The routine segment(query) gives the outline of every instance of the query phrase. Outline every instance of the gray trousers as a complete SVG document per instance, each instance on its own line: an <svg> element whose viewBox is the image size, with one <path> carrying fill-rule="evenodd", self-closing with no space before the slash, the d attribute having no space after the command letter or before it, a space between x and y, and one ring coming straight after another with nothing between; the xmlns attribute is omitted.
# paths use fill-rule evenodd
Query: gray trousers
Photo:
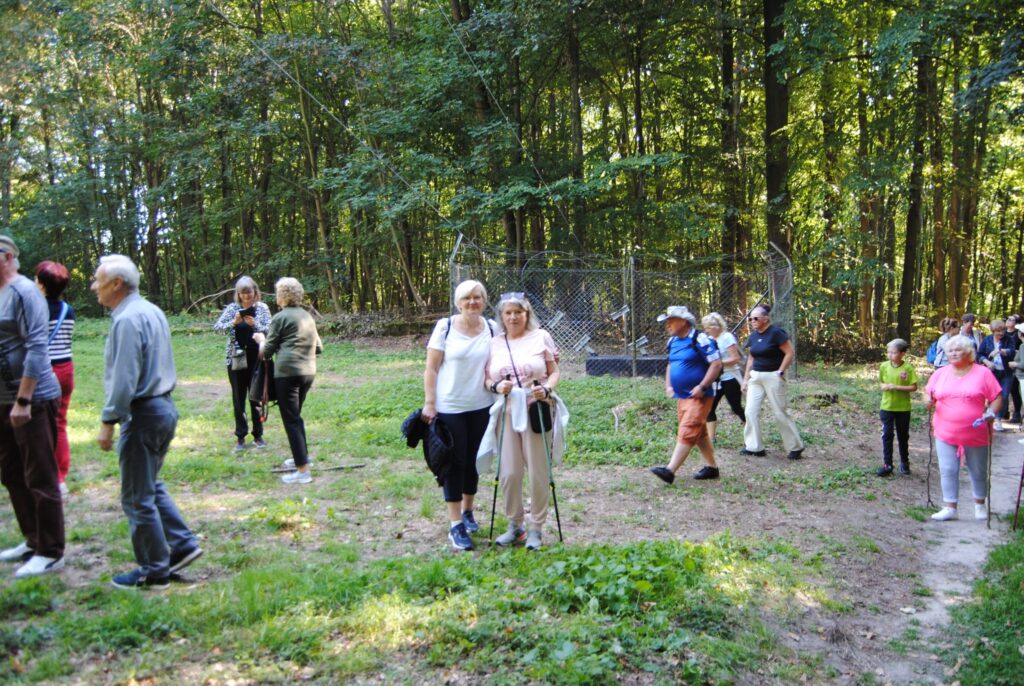
<svg viewBox="0 0 1024 686"><path fill-rule="evenodd" d="M943 497L944 502L957 503L959 494L959 481L960 461L957 455L958 446L952 445L936 438L935 442ZM988 447L984 446L964 447L965 461L970 477L973 495L976 500L984 500L987 496Z"/></svg>
<svg viewBox="0 0 1024 686"><path fill-rule="evenodd" d="M168 575L171 553L185 553L198 545L195 537L183 520L181 514L158 476L175 432L178 416L173 400L167 395L132 402L130 419L122 424L118 448L121 473L121 495L122 507L128 519L132 543L136 561L147 576L159 578Z"/></svg>

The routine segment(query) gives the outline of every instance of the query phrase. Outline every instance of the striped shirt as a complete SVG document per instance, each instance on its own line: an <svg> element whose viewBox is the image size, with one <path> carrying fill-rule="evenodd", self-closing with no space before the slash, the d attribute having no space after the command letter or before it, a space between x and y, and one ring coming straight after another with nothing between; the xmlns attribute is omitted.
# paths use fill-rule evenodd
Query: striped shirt
<svg viewBox="0 0 1024 686"><path fill-rule="evenodd" d="M50 319L48 329L48 335L52 337L49 346L49 356L51 364L66 362L72 360L72 339L75 321L75 315L74 308L68 304L67 313L58 331L54 334L54 330L60 317L61 308L63 301L59 299L47 297Z"/></svg>

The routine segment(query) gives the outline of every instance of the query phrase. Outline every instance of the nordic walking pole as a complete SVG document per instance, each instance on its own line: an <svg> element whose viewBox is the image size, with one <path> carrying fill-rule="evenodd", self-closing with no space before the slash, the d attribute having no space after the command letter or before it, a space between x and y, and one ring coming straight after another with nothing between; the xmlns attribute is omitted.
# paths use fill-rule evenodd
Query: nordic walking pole
<svg viewBox="0 0 1024 686"><path fill-rule="evenodd" d="M926 483L927 504L930 508L935 506L931 498L930 481L931 483L931 470L934 453L934 447L933 428L932 423L934 410L934 406L929 406L928 428L929 455L927 464Z"/></svg>
<svg viewBox="0 0 1024 686"><path fill-rule="evenodd" d="M1022 468L1018 491L1018 495L1016 503L1012 528L1015 531L1017 527L1017 519L1020 507L1022 491L1024 488L1024 463L1022 463ZM1024 444L1024 438L1017 441L1022 444Z"/></svg>
<svg viewBox="0 0 1024 686"><path fill-rule="evenodd" d="M992 422L986 422L987 426L988 435L987 458L986 487L987 509L986 528L991 529L992 500L991 483L993 441L993 429Z"/></svg>
<svg viewBox="0 0 1024 686"><path fill-rule="evenodd" d="M503 401L501 418L499 424L499 434L497 452L497 457L496 472L494 480L494 485L490 523L489 540L493 546L493 535L495 514L496 510L496 500L500 477L500 464L501 460L507 407L508 396L504 395ZM506 375L506 380L510 380L509 375Z"/></svg>
<svg viewBox="0 0 1024 686"><path fill-rule="evenodd" d="M543 419L543 414L540 414L541 435L547 461L549 481L556 518L556 522L559 536L559 542L564 543L560 521L556 490L553 475L551 452L546 438L547 434ZM539 381L535 379L534 386L540 385Z"/></svg>

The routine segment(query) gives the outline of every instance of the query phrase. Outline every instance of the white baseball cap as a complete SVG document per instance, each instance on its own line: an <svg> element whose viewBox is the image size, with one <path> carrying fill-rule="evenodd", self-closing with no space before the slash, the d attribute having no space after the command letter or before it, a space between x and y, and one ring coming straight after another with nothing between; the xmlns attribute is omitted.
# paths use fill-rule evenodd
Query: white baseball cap
<svg viewBox="0 0 1024 686"><path fill-rule="evenodd" d="M659 315L657 318L657 322L662 322L670 318L686 319L694 326L696 326L696 316L690 312L686 306L669 306L664 313Z"/></svg>

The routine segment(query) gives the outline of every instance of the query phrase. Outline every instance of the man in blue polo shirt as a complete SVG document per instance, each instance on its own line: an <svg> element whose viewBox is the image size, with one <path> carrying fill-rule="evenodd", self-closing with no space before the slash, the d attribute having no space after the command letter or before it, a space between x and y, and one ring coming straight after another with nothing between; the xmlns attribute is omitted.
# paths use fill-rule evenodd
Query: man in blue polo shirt
<svg viewBox="0 0 1024 686"><path fill-rule="evenodd" d="M698 480L717 479L719 474L707 426L707 417L711 409L715 395L714 385L721 371L720 353L714 340L696 329L696 317L684 306L670 306L656 321L665 323L666 332L670 337L668 343L668 363L665 380L667 397L677 398L677 414L678 420L677 441L667 467L651 467L651 472L667 483L673 483L676 471L680 468L694 446L698 447L705 464L693 477Z"/></svg>

